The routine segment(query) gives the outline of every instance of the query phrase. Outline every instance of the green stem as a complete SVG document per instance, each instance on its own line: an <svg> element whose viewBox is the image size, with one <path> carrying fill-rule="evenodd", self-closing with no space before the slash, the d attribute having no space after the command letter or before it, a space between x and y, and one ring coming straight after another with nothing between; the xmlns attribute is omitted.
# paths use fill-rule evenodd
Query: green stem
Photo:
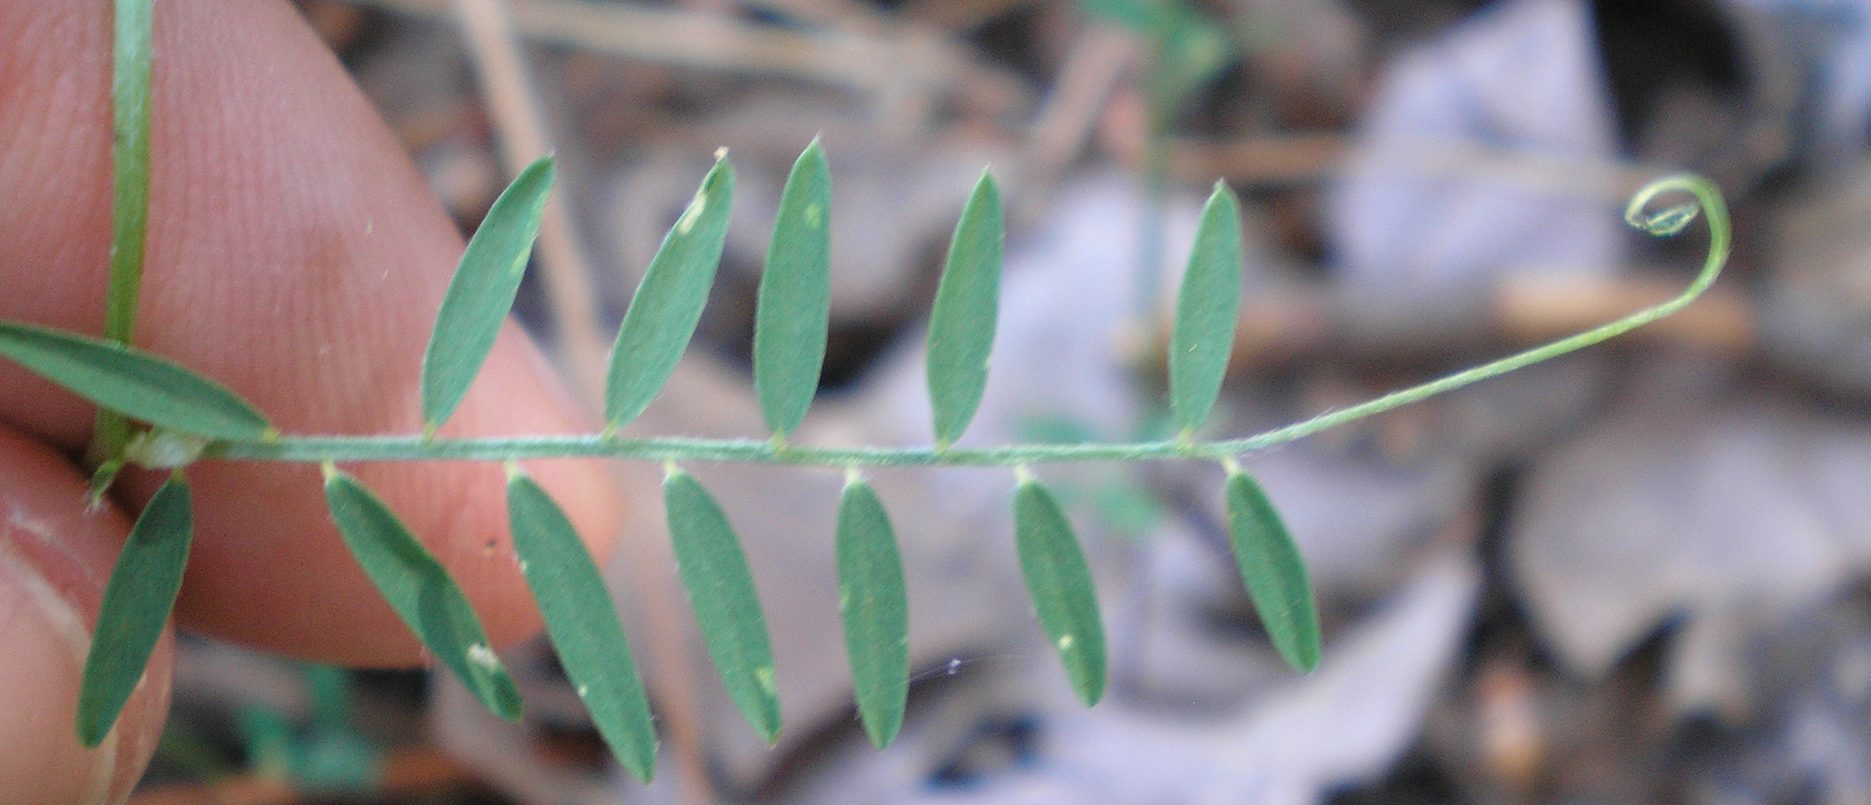
<svg viewBox="0 0 1871 805"><path fill-rule="evenodd" d="M1657 180L1639 191L1625 211L1629 224L1655 235L1672 235L1688 223L1696 208L1706 217L1711 243L1703 266L1693 282L1677 297L1599 327L1353 406L1249 437L1211 442L1169 441L1064 445L1016 445L979 449L921 447L901 448L836 448L804 446L767 440L726 440L683 438L624 439L603 434L472 439L427 439L420 437L285 436L271 441L226 441L210 444L203 458L313 462L335 461L488 460L588 457L654 461L742 462L835 467L926 466L1015 466L1031 463L1199 459L1218 460L1279 445L1598 344L1675 313L1699 297L1718 278L1730 252L1732 231L1726 205L1714 184L1699 176L1679 175ZM1684 192L1696 198L1695 208L1676 207L1651 216L1644 211L1653 199L1665 192Z"/></svg>
<svg viewBox="0 0 1871 805"><path fill-rule="evenodd" d="M150 157L152 0L115 0L112 88L113 147L112 224L103 337L127 345L133 340L144 258L149 205L148 194ZM93 464L100 464L120 456L131 435L131 424L118 414L100 409L88 455Z"/></svg>

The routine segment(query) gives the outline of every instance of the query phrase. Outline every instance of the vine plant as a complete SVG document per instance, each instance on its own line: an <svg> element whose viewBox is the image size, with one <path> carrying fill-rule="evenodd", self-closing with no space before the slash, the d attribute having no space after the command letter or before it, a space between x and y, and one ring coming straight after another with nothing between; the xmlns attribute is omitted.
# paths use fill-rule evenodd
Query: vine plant
<svg viewBox="0 0 1871 805"><path fill-rule="evenodd" d="M1653 236L1678 233L1699 213L1706 217L1711 243L1701 272L1679 296L1600 327L1336 411L1245 438L1199 439L1221 388L1238 314L1242 255L1238 201L1220 182L1206 202L1178 298L1167 364L1169 401L1180 434L1165 441L955 448L982 400L996 321L1003 238L1002 204L994 179L985 171L962 209L930 316L927 373L934 439L926 448L824 447L788 441L813 400L825 351L828 318L830 181L825 155L816 141L799 157L784 188L757 302L754 385L771 436L765 439L623 438L617 434L655 399L692 337L722 252L734 189L734 172L723 150L645 272L616 338L607 378L602 432L587 435L452 439L437 436L482 366L520 285L555 171L549 157L530 165L500 196L470 241L440 307L421 371L422 433L360 437L281 433L250 404L219 383L124 343L134 316L147 210L150 0L117 1L113 240L105 338L0 321L0 354L100 407L94 496L127 464L172 473L138 517L108 583L82 680L76 730L92 746L107 736L140 676L175 601L189 549L193 513L185 469L198 460L319 462L331 517L362 570L427 649L494 714L517 719L521 700L461 589L398 517L338 464L373 461L485 460L506 462L510 526L519 561L566 672L619 761L641 780L652 775L656 742L647 699L600 572L560 508L515 463L523 458L584 457L663 462L666 516L681 577L715 667L740 713L771 743L781 726L769 637L745 556L722 508L681 462L746 462L843 468L848 477L838 505L835 550L845 637L860 718L876 746L888 745L902 722L908 683L907 603L899 553L884 504L863 477L864 467L1010 467L1017 554L1038 615L1080 699L1095 705L1105 685L1105 646L1091 575L1065 512L1030 467L1054 462L1188 460L1217 462L1223 468L1230 540L1245 587L1278 651L1296 670L1309 671L1320 661L1321 641L1313 593L1301 556L1261 487L1236 464L1236 456L1291 441L1605 341L1682 309L1709 287L1726 262L1731 234L1725 204L1713 183L1688 174L1663 178L1642 188L1627 206L1626 221ZM1665 193L1686 193L1693 201L1651 213L1652 200Z"/></svg>

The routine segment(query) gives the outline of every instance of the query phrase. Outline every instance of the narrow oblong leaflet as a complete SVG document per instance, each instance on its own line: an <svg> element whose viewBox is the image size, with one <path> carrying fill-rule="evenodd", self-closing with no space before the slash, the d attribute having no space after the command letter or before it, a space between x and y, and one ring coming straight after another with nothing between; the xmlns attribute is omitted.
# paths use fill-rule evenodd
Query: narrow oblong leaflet
<svg viewBox="0 0 1871 805"><path fill-rule="evenodd" d="M1065 513L1049 490L1024 474L1016 490L1014 518L1018 554L1023 575L1038 616L1066 670L1075 691L1087 707L1095 704L1102 698L1106 677L1105 641L1090 569Z"/></svg>
<svg viewBox="0 0 1871 805"><path fill-rule="evenodd" d="M168 620L181 585L192 539L192 508L188 482L177 472L157 491L134 524L107 584L86 661L77 706L77 734L85 747L97 746L107 735L144 674L149 659Z"/></svg>
<svg viewBox="0 0 1871 805"><path fill-rule="evenodd" d="M742 715L770 744L776 739L781 723L774 664L763 614L744 553L722 509L694 477L680 470L669 473L664 485L667 520L679 569L700 629L721 681Z"/></svg>
<svg viewBox="0 0 1871 805"><path fill-rule="evenodd" d="M480 622L467 599L443 567L402 522L372 491L328 463L324 466L326 499L333 519L357 563L401 619L441 664L448 668L485 707L500 717L516 721L520 713L520 699L516 687L493 651Z"/></svg>
<svg viewBox="0 0 1871 805"><path fill-rule="evenodd" d="M484 363L512 307L528 264L555 173L551 157L543 157L524 169L499 196L466 247L440 307L422 365L420 389L423 420L427 432L441 426L457 408Z"/></svg>
<svg viewBox="0 0 1871 805"><path fill-rule="evenodd" d="M817 390L825 356L830 306L830 173L823 151L816 138L795 162L782 195L758 295L753 351L755 388L767 426L776 434L789 435L802 421Z"/></svg>
<svg viewBox="0 0 1871 805"><path fill-rule="evenodd" d="M1321 656L1322 642L1315 600L1307 570L1295 543L1263 490L1252 478L1238 471L1230 471L1225 485L1230 538L1240 574L1257 613L1279 653L1294 668L1306 673L1316 668Z"/></svg>
<svg viewBox="0 0 1871 805"><path fill-rule="evenodd" d="M926 381L931 402L934 432L938 444L945 446L960 438L976 413L984 391L996 328L1004 235L1004 219L999 191L991 174L983 172L958 220L931 313L928 331Z"/></svg>
<svg viewBox="0 0 1871 805"><path fill-rule="evenodd" d="M908 688L908 606L902 564L893 528L880 499L868 483L854 476L845 486L839 505L836 532L836 551L839 585L839 599L847 650L860 717L873 744L881 749L891 743L902 725Z"/></svg>

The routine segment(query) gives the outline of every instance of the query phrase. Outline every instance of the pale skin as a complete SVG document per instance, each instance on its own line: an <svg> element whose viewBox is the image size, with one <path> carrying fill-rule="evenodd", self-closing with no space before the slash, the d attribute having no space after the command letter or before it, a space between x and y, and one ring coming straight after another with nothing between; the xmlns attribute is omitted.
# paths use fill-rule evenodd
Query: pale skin
<svg viewBox="0 0 1871 805"><path fill-rule="evenodd" d="M292 433L417 433L417 378L428 330L463 242L383 122L289 5L271 0L164 0L156 5L151 217L137 343L228 384ZM124 476L101 511L85 512L83 455L94 410L12 365L0 363L0 781L0 802L63 802L123 798L146 767L167 713L173 650L166 639L112 737L94 752L78 747L72 721L80 669L105 579L130 522L161 479L152 473ZM104 0L0 3L0 318L96 334L101 328L110 221L110 4ZM196 500L196 540L176 615L180 627L296 658L364 666L406 666L419 661L417 643L350 560L324 509L316 466L208 462L188 470ZM461 582L498 646L530 636L539 624L506 535L501 467L492 463L358 465L350 468L403 516ZM525 334L510 324L444 436L595 432ZM606 468L588 460L529 464L601 557L623 514Z"/></svg>

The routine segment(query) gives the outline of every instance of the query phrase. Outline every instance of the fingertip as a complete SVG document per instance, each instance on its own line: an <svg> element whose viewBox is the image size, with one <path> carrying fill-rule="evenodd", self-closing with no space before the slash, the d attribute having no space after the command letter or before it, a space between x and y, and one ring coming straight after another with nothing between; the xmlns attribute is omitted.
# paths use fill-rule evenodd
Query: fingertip
<svg viewBox="0 0 1871 805"><path fill-rule="evenodd" d="M119 801L128 795L153 755L167 712L173 663L173 640L166 634L152 656L145 677L127 703L115 728L93 749L79 745L75 725L78 691L94 621L115 553L127 531L127 522L113 509L87 510L84 479L69 463L42 446L0 426L0 645L5 645L5 660L0 663L0 780L7 780L6 795L39 802Z"/></svg>
<svg viewBox="0 0 1871 805"><path fill-rule="evenodd" d="M137 344L227 384L289 432L364 435L417 433L420 355L463 244L383 121L289 4L173 0L157 13L150 226ZM96 326L109 238L108 5L0 2L0 170L16 190L0 208L0 316L82 331ZM416 643L354 563L329 520L315 467L205 462L190 469L196 500L196 537L178 610L181 625L300 658L369 665L413 664ZM498 645L536 631L539 618L510 554L499 466L421 463L346 468L384 498L460 582ZM453 419L440 428L441 437L577 433L592 430L526 334L510 324ZM0 418L71 452L83 448L92 422L89 406L0 364ZM607 469L593 462L553 462L528 466L602 558L623 514ZM153 493L159 479L132 474L116 486L116 497L129 510Z"/></svg>

